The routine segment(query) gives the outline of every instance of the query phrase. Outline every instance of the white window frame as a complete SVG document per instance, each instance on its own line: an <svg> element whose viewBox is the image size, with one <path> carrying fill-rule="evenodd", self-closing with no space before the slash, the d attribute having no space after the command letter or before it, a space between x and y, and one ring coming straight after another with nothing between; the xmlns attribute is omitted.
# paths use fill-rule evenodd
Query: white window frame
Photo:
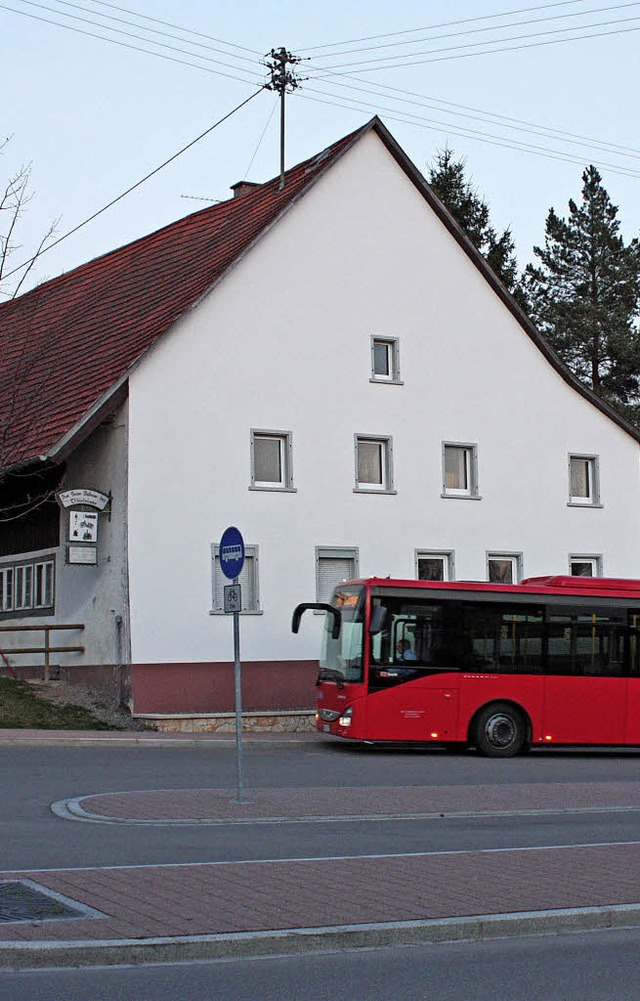
<svg viewBox="0 0 640 1001"><path fill-rule="evenodd" d="M358 492L392 494L396 493L393 483L393 444L391 436L381 435L357 434L354 437L355 481L354 492ZM374 443L380 446L381 452L381 468L382 482L378 484L365 481L360 482L358 478L359 470L359 449L361 443L366 444Z"/></svg>
<svg viewBox="0 0 640 1001"><path fill-rule="evenodd" d="M568 506L593 507L602 507L600 495L599 459L597 455L577 453L570 453L568 457L569 497ZM572 466L574 462L585 463L587 470L588 492L585 496L572 494Z"/></svg>
<svg viewBox="0 0 640 1001"><path fill-rule="evenodd" d="M249 615L262 614L259 591L259 546L245 543L245 559L239 578L241 590L242 605L240 614ZM211 553L212 608L210 614L224 614L224 586L233 583L225 577L221 570L218 544L211 544Z"/></svg>
<svg viewBox="0 0 640 1001"><path fill-rule="evenodd" d="M370 381L377 383L395 384L397 385L402 384L400 378L399 355L399 342L398 338L379 335L371 335L371 374ZM376 367L376 347L383 346L386 348L389 370L388 374L377 372Z"/></svg>
<svg viewBox="0 0 640 1001"><path fill-rule="evenodd" d="M570 576L582 576L603 577L603 558L601 554L574 554L569 554L568 563ZM591 565L593 571L591 575L576 575L572 573L574 563L587 563Z"/></svg>
<svg viewBox="0 0 640 1001"><path fill-rule="evenodd" d="M503 552L491 551L486 553L486 578L489 583L491 581L490 574L490 564L493 562L510 562L512 569L512 584L518 584L524 577L523 568L523 554L520 552Z"/></svg>
<svg viewBox="0 0 640 1001"><path fill-rule="evenodd" d="M256 429L251 429L250 438L250 465L251 481L249 489L262 491L266 490L284 492L295 492L293 485L292 440L292 435L291 431ZM281 474L281 479L277 481L261 481L256 478L256 441L269 440L278 442Z"/></svg>
<svg viewBox="0 0 640 1001"><path fill-rule="evenodd" d="M315 546L315 566L316 602L328 602L330 597L321 586L321 571L324 561L325 565L332 560L336 562L336 577L332 584L332 588L346 579L357 579L359 575L359 551L357 547ZM352 572L345 576L338 571L338 564L343 565L346 560L352 564Z"/></svg>
<svg viewBox="0 0 640 1001"><path fill-rule="evenodd" d="M416 549L414 554L415 570L415 576L416 580L420 580L419 571L420 560L431 560L440 562L442 566L443 572L442 581L450 581L455 579L455 565L454 552L450 550L420 549Z"/></svg>
<svg viewBox="0 0 640 1001"><path fill-rule="evenodd" d="M441 497L446 498L456 498L477 500L481 499L478 488L478 465L477 444L466 442L442 441L442 481L443 487ZM448 449L454 449L462 451L464 455L465 469L467 484L465 488L448 487L446 483L446 457Z"/></svg>
<svg viewBox="0 0 640 1001"><path fill-rule="evenodd" d="M23 615L29 613L53 613L55 604L55 559L51 556L4 563L0 563L0 614L5 616L15 613Z"/></svg>

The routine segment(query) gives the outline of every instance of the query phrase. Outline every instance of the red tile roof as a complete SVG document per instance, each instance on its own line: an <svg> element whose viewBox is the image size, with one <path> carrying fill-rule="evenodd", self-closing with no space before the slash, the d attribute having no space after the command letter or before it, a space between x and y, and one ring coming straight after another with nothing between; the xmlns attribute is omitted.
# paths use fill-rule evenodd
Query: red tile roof
<svg viewBox="0 0 640 1001"><path fill-rule="evenodd" d="M63 441L125 378L131 367L158 338L221 277L268 227L354 142L376 124L375 120L287 172L284 189L279 191L279 176L221 204L195 213L45 283L18 298L0 305L0 468L31 462L47 455L64 456Z"/></svg>
<svg viewBox="0 0 640 1001"><path fill-rule="evenodd" d="M372 128L535 344L565 381L639 442L640 432L574 377L527 318L381 122L377 118L286 173L285 188L280 192L278 177L228 201L189 216L46 283L18 298L0 305L0 468L31 463L45 457L60 461L125 394L127 373L150 346L211 288L252 245L339 157Z"/></svg>

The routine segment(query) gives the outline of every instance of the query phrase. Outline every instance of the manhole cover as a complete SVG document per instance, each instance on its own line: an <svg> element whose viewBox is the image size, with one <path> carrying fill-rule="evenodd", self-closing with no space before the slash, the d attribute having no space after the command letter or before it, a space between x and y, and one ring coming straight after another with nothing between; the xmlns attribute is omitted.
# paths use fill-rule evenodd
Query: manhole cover
<svg viewBox="0 0 640 1001"><path fill-rule="evenodd" d="M28 880L0 881L0 923L46 920L83 917L96 914L93 910Z"/></svg>

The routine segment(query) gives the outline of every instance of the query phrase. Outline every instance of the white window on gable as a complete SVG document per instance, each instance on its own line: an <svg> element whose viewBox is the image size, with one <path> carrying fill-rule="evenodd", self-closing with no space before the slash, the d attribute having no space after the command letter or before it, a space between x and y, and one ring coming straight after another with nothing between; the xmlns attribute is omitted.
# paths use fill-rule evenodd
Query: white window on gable
<svg viewBox="0 0 640 1001"><path fill-rule="evenodd" d="M355 471L356 475L355 486L356 491L379 492L394 493L393 484L392 455L392 439L388 437L382 437L363 435L355 435Z"/></svg>
<svg viewBox="0 0 640 1001"><path fill-rule="evenodd" d="M388 338L374 335L371 339L371 381L396 383L400 383L399 360L399 348L397 338Z"/></svg>
<svg viewBox="0 0 640 1001"><path fill-rule="evenodd" d="M290 432L274 431L251 430L251 489L293 490L292 463L292 437Z"/></svg>
<svg viewBox="0 0 640 1001"><path fill-rule="evenodd" d="M452 551L431 551L417 550L415 554L416 564L416 579L427 581L446 581L454 579L453 567L454 563L454 555Z"/></svg>
<svg viewBox="0 0 640 1001"><path fill-rule="evenodd" d="M574 554L569 556L569 572L571 576L599 577L602 576L602 556L592 554L586 555Z"/></svg>
<svg viewBox="0 0 640 1001"><path fill-rule="evenodd" d="M238 580L241 590L241 613L261 613L259 598L259 580L258 545L245 545L245 560ZM224 593L223 588L232 582L223 574L220 562L218 545L214 543L211 547L212 571L212 605L211 614L224 614Z"/></svg>
<svg viewBox="0 0 640 1001"><path fill-rule="evenodd" d="M591 455L569 455L569 504L583 506L600 506L599 474L598 457Z"/></svg>
<svg viewBox="0 0 640 1001"><path fill-rule="evenodd" d="M523 575L522 569L523 561L521 553L510 554L508 553L487 553L487 580L492 583L509 584L516 584L522 579Z"/></svg>
<svg viewBox="0 0 640 1001"><path fill-rule="evenodd" d="M358 548L316 547L316 601L329 603L334 589L334 588L345 580L358 579Z"/></svg>
<svg viewBox="0 0 640 1001"><path fill-rule="evenodd" d="M477 446L473 444L461 443L443 443L443 497L458 497L478 499Z"/></svg>

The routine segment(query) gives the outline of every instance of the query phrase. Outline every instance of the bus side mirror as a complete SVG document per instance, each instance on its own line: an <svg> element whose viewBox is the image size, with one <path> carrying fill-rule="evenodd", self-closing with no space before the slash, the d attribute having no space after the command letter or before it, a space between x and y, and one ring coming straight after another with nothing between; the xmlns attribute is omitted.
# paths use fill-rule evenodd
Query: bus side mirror
<svg viewBox="0 0 640 1001"><path fill-rule="evenodd" d="M304 603L298 605L295 609L293 615L291 628L293 633L298 633L301 618L304 611L312 609L320 611L324 611L331 615L333 619L332 630L331 634L333 639L338 639L340 634L341 624L341 611L328 603Z"/></svg>
<svg viewBox="0 0 640 1001"><path fill-rule="evenodd" d="M373 608L370 621L369 632L373 635L382 632L385 626L387 617L387 608L382 605L378 605Z"/></svg>

